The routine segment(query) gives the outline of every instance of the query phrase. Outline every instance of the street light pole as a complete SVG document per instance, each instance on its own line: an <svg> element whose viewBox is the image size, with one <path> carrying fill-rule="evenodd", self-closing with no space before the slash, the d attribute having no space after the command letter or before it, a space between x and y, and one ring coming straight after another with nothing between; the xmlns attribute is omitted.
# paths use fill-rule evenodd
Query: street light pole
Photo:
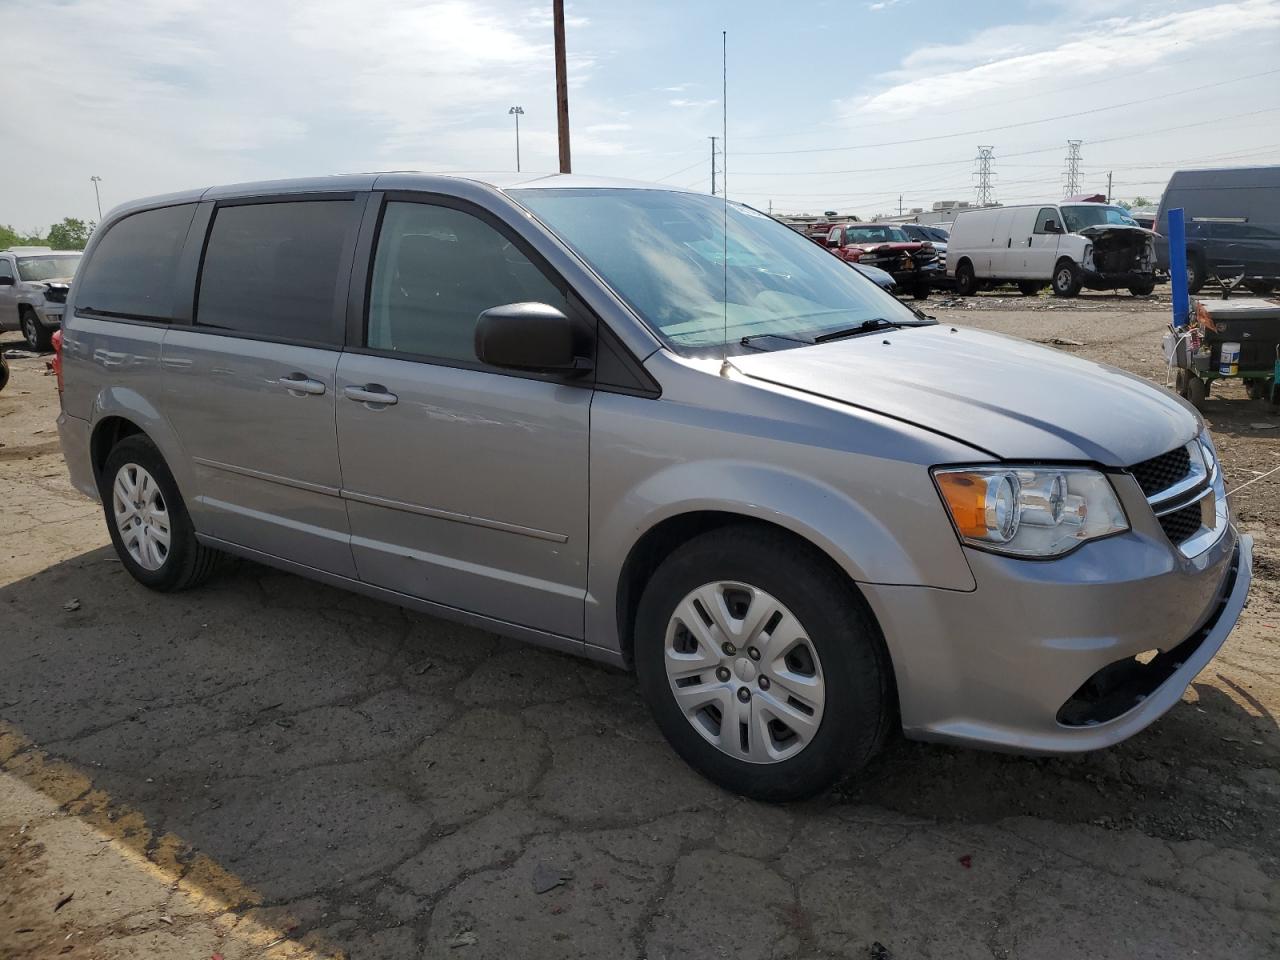
<svg viewBox="0 0 1280 960"><path fill-rule="evenodd" d="M521 171L519 131L519 117L525 113L521 106L512 106L507 113L515 118L515 132L517 172Z"/></svg>
<svg viewBox="0 0 1280 960"><path fill-rule="evenodd" d="M101 222L102 216L102 212L99 189L98 185L102 178L96 175L94 175L89 178L93 182L98 213L99 222Z"/></svg>

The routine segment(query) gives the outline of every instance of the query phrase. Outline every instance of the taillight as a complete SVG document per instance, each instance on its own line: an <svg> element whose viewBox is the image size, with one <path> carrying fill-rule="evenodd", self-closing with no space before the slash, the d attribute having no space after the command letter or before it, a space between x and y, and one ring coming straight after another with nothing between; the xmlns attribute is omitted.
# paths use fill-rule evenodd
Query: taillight
<svg viewBox="0 0 1280 960"><path fill-rule="evenodd" d="M52 362L57 388L60 398L64 390L62 353L63 345L63 331L60 329L53 332L51 340L54 351L54 356Z"/></svg>

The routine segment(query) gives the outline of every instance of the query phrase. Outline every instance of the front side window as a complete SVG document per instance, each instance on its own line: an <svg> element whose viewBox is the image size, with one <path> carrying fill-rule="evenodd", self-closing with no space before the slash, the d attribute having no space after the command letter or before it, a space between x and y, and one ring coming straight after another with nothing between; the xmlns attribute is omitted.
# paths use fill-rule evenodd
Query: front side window
<svg viewBox="0 0 1280 960"><path fill-rule="evenodd" d="M8 260L4 259L0 259L0 278L5 278L14 279L14 275L12 269Z"/></svg>
<svg viewBox="0 0 1280 960"><path fill-rule="evenodd" d="M1089 227L1106 225L1137 226L1136 221L1122 208L1103 204L1091 203L1088 204L1065 205L1061 208L1066 231L1074 233Z"/></svg>
<svg viewBox="0 0 1280 960"><path fill-rule="evenodd" d="M1047 227L1048 222L1052 219L1061 229L1061 223L1058 211L1054 208L1046 207L1040 209L1037 216L1034 232L1038 234L1044 234L1048 232Z"/></svg>
<svg viewBox="0 0 1280 960"><path fill-rule="evenodd" d="M817 336L881 318L896 323L919 323L918 317L860 273L785 226L748 207L700 194L648 189L548 188L513 190L511 194L565 242L673 349L690 355L778 348L811 341Z"/></svg>
<svg viewBox="0 0 1280 960"><path fill-rule="evenodd" d="M476 364L475 333L479 313L492 307L521 302L542 302L568 313L566 296L499 230L474 215L454 208L422 203L392 201L387 204L378 239L371 282L366 343L368 348Z"/></svg>
<svg viewBox="0 0 1280 960"><path fill-rule="evenodd" d="M68 280L73 276L81 260L81 255L59 255L55 256L23 257L17 260L18 273L24 281Z"/></svg>
<svg viewBox="0 0 1280 960"><path fill-rule="evenodd" d="M75 308L117 316L159 320L172 320L177 265L195 209L195 204L183 204L133 214L115 223L95 246L92 256L76 280Z"/></svg>
<svg viewBox="0 0 1280 960"><path fill-rule="evenodd" d="M333 345L341 342L340 325L335 319L338 294L348 244L358 223L358 205L346 199L245 204L221 207L215 213L202 264L195 321L197 325L237 331L271 339Z"/></svg>

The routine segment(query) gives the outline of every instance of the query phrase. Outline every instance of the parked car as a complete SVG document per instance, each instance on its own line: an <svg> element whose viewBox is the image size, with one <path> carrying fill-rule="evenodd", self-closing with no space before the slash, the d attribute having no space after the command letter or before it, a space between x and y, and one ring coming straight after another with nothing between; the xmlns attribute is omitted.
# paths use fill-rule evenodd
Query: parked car
<svg viewBox="0 0 1280 960"><path fill-rule="evenodd" d="M937 259L939 268L935 272L932 279L932 286L939 288L950 288L955 285L952 280L947 277L945 268L949 236L947 231L931 225L905 223L900 226L911 240L932 243Z"/></svg>
<svg viewBox="0 0 1280 960"><path fill-rule="evenodd" d="M1023 295L1033 295L1049 284L1058 297L1075 297L1081 288L1100 289L1128 288L1133 295L1149 295L1155 286L1153 233L1138 226L1122 208L1100 203L1052 203L962 210L954 221L947 252L947 275L954 279L957 293L968 297L985 285L1014 281Z"/></svg>
<svg viewBox="0 0 1280 960"><path fill-rule="evenodd" d="M850 262L850 266L869 279L882 289L892 294L897 294L897 285L893 276L886 271L876 267L856 262Z"/></svg>
<svg viewBox="0 0 1280 960"><path fill-rule="evenodd" d="M196 586L225 551L367 595L634 671L661 730L686 761L724 787L771 801L808 795L865 765L895 727L916 738L1045 754L1097 749L1130 737L1171 708L1232 631L1251 582L1251 541L1234 530L1212 441L1194 407L1142 379L1037 345L926 319L779 222L719 197L577 176L518 176L498 181L393 172L223 187L136 202L110 212L90 243L62 328L59 435L74 487L100 499L116 554L134 580L162 592Z"/></svg>
<svg viewBox="0 0 1280 960"><path fill-rule="evenodd" d="M847 222L831 226L827 236L827 246L842 259L879 268L891 274L900 288L911 293L917 299L927 299L935 275L941 271L941 264L932 243L911 240L898 224Z"/></svg>
<svg viewBox="0 0 1280 960"><path fill-rule="evenodd" d="M1168 271L1168 210L1182 207L1185 221L1188 285L1191 293L1198 292L1206 280L1223 269L1234 278L1242 268L1248 288L1259 294L1270 293L1280 281L1280 165L1271 166L1175 171L1161 200L1156 227L1161 236L1157 244L1157 262L1162 270Z"/></svg>
<svg viewBox="0 0 1280 960"><path fill-rule="evenodd" d="M51 333L60 325L70 283L81 258L80 251L55 251L48 247L12 247L0 252L0 330L20 330L31 350L41 351L49 349Z"/></svg>

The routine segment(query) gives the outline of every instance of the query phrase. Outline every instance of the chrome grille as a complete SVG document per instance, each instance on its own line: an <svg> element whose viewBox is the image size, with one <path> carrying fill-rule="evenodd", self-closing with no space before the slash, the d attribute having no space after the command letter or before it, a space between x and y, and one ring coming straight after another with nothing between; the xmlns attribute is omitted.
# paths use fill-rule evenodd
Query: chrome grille
<svg viewBox="0 0 1280 960"><path fill-rule="evenodd" d="M1185 478L1191 470L1191 457L1185 445L1140 463L1130 468L1144 495L1149 498L1167 489Z"/></svg>

